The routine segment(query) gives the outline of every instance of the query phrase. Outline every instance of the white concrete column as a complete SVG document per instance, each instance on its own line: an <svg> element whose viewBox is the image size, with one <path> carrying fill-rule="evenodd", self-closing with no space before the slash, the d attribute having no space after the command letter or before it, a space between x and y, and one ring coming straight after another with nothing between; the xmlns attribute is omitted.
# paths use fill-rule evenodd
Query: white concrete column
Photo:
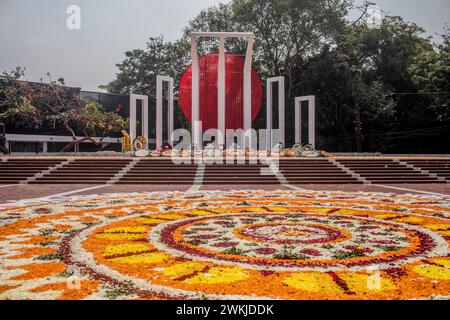
<svg viewBox="0 0 450 320"><path fill-rule="evenodd" d="M279 141L276 143L280 142L284 145L282 146L285 147L285 78L280 76L279 81L279 96L278 94L279 102L279 116L278 114L279 122L279 135L280 133Z"/></svg>
<svg viewBox="0 0 450 320"><path fill-rule="evenodd" d="M309 102L309 122L308 126L309 128L309 144L311 144L315 149L316 145L316 124L315 115L316 111L315 102L315 96L311 96Z"/></svg>
<svg viewBox="0 0 450 320"><path fill-rule="evenodd" d="M218 69L218 123L217 130L220 132L217 136L218 140L217 142L219 146L225 143L223 138L226 131L225 116L226 108L225 85L226 66L225 61L225 36L221 36L219 39L219 46Z"/></svg>
<svg viewBox="0 0 450 320"><path fill-rule="evenodd" d="M157 95L156 108L156 150L158 150L162 148L163 138L162 130L163 124L162 110L163 104L163 88L162 86L163 82L159 75L158 77L157 75L157 90L156 97Z"/></svg>
<svg viewBox="0 0 450 320"><path fill-rule="evenodd" d="M131 143L133 143L133 142L136 137L136 100L135 95L131 94L130 97L130 129L129 136L130 134Z"/></svg>
<svg viewBox="0 0 450 320"><path fill-rule="evenodd" d="M272 146L280 142L284 145L285 143L285 79L282 75L281 77L268 78L266 82L266 94L267 116L267 128L268 132L267 143L267 151L271 150ZM278 141L273 141L273 117L272 119L273 103L272 101L273 97L273 83L278 83L279 87L278 92L278 102L279 134Z"/></svg>
<svg viewBox="0 0 450 320"><path fill-rule="evenodd" d="M301 128L302 124L302 117L301 113L302 107L302 102L308 102L308 143L315 147L316 141L316 131L315 114L316 110L315 105L315 96L304 96L300 97L296 97L295 100L295 144L301 144L302 142Z"/></svg>
<svg viewBox="0 0 450 320"><path fill-rule="evenodd" d="M252 66L253 52L254 36L250 35L248 38L247 50L245 60L243 74L243 108L243 127L244 133L246 137L250 138L251 134L252 124ZM251 147L245 140L245 147Z"/></svg>
<svg viewBox="0 0 450 320"><path fill-rule="evenodd" d="M266 81L266 127L267 131L266 144L266 150L267 152L271 151L272 147L272 136L273 120L272 122L273 116L272 118L273 110L273 105L272 86L272 82L269 78Z"/></svg>
<svg viewBox="0 0 450 320"><path fill-rule="evenodd" d="M166 76L162 76L158 75L157 78L156 108L156 148L158 149L162 147L163 141L163 83L166 82L168 83L168 91L169 95L168 100L168 115L167 122L168 120L167 131L167 142L173 146L172 136L173 130L173 99L174 95L173 90L174 83L173 78Z"/></svg>
<svg viewBox="0 0 450 320"><path fill-rule="evenodd" d="M149 132L148 121L149 114L148 105L148 96L144 95L130 94L130 133L131 143L133 144L134 140L138 137L136 135L137 129L136 131L137 114L136 110L137 104L137 100L142 100L142 136L148 140L148 130Z"/></svg>
<svg viewBox="0 0 450 320"><path fill-rule="evenodd" d="M295 116L294 120L295 132L295 144L301 144L301 130L302 124L301 105L301 97L296 97L295 100Z"/></svg>
<svg viewBox="0 0 450 320"><path fill-rule="evenodd" d="M168 113L168 135L167 139L171 146L173 147L174 143L173 139L174 125L174 82L173 78L170 78L169 83L169 92Z"/></svg>
<svg viewBox="0 0 450 320"><path fill-rule="evenodd" d="M198 58L197 45L196 41L198 36L191 35L191 45L192 67L192 115L191 119L192 123L192 141L197 147L202 148L201 143L201 135L199 121L200 121L199 98L199 76L199 63Z"/></svg>

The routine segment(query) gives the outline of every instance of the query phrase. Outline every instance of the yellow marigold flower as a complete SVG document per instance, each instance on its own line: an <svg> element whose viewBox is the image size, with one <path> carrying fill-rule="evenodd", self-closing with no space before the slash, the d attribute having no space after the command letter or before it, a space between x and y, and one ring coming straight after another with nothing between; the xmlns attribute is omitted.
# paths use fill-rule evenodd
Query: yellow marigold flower
<svg viewBox="0 0 450 320"><path fill-rule="evenodd" d="M416 217L405 217L403 218L396 219L394 220L398 222L411 223L419 223L423 221L423 219Z"/></svg>
<svg viewBox="0 0 450 320"><path fill-rule="evenodd" d="M318 272L300 272L302 273L297 273L290 276L283 281L283 283L297 289L312 292L337 293L342 292L342 289L335 283L330 275L324 273Z"/></svg>
<svg viewBox="0 0 450 320"><path fill-rule="evenodd" d="M167 276L174 278L176 278L198 272L204 269L206 265L198 262L184 262L165 268L164 268L162 272Z"/></svg>
<svg viewBox="0 0 450 320"><path fill-rule="evenodd" d="M194 284L217 284L221 283L226 284L247 279L250 275L245 270L239 267L227 268L217 267L219 268L212 268L206 273L202 273L195 276L191 278L186 280L187 283Z"/></svg>
<svg viewBox="0 0 450 320"><path fill-rule="evenodd" d="M148 246L144 244L122 244L118 245L108 245L105 249L104 254L107 256L124 254L131 253L135 253L144 252L149 250Z"/></svg>
<svg viewBox="0 0 450 320"><path fill-rule="evenodd" d="M361 273L340 273L339 277L346 282L348 286L350 291L357 293L369 293L375 291L385 291L394 290L396 287L394 283L390 279L383 277L381 273L377 272L365 274Z"/></svg>
<svg viewBox="0 0 450 320"><path fill-rule="evenodd" d="M127 257L123 257L117 258L112 259L113 262L127 264L145 264L158 263L168 259L168 255L161 253L144 253L146 254L135 255Z"/></svg>
<svg viewBox="0 0 450 320"><path fill-rule="evenodd" d="M158 215L157 218L159 218L168 220L172 220L183 219L187 217L183 215L169 214L164 214L162 215Z"/></svg>
<svg viewBox="0 0 450 320"><path fill-rule="evenodd" d="M273 212L288 212L289 210L290 209L282 206L268 206L267 208L271 210Z"/></svg>
<svg viewBox="0 0 450 320"><path fill-rule="evenodd" d="M444 267L434 265L430 265L422 264L424 265L414 266L413 271L423 276L434 279L441 280L450 280L450 269L448 265L448 260L447 262L446 261L447 265L448 266Z"/></svg>
<svg viewBox="0 0 450 320"><path fill-rule="evenodd" d="M359 212L352 210L344 209L340 209L339 211L334 214L345 215L354 215L359 213Z"/></svg>
<svg viewBox="0 0 450 320"><path fill-rule="evenodd" d="M308 208L308 212L313 213L327 213L332 209L330 208Z"/></svg>
<svg viewBox="0 0 450 320"><path fill-rule="evenodd" d="M450 228L450 224L429 224L425 226L427 228L436 231L448 231Z"/></svg>
<svg viewBox="0 0 450 320"><path fill-rule="evenodd" d="M114 228L104 231L104 233L144 233L148 231L148 228L144 227L117 227L119 228Z"/></svg>
<svg viewBox="0 0 450 320"><path fill-rule="evenodd" d="M111 240L123 241L130 240L135 240L143 238L143 235L141 234L132 234L122 233L118 233L116 234L113 233L109 234L98 234L97 233L96 238L100 239Z"/></svg>
<svg viewBox="0 0 450 320"><path fill-rule="evenodd" d="M433 262L435 262L435 263L443 266L448 267L450 268L450 259L449 259L437 258L439 259L434 259Z"/></svg>
<svg viewBox="0 0 450 320"><path fill-rule="evenodd" d="M380 215L376 215L375 218L382 219L387 219L396 218L398 218L396 217L401 218L401 215L397 214L378 214Z"/></svg>
<svg viewBox="0 0 450 320"><path fill-rule="evenodd" d="M154 218L137 218L136 221L137 221L144 224L158 224L163 223L168 221L166 220Z"/></svg>

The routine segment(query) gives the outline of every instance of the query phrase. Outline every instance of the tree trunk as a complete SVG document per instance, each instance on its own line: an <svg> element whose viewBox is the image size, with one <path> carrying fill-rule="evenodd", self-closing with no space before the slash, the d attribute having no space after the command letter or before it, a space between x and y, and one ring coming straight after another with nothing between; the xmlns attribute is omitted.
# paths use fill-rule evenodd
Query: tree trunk
<svg viewBox="0 0 450 320"><path fill-rule="evenodd" d="M78 144L78 140L74 140L62 148L60 152L70 152L68 151L74 147L74 146Z"/></svg>
<svg viewBox="0 0 450 320"><path fill-rule="evenodd" d="M104 138L101 138L99 142L97 142L91 137L87 136L80 139L76 139L71 142L62 149L61 152L65 152L69 150L75 146L86 141L90 141L91 142L97 146L101 146L103 143Z"/></svg>
<svg viewBox="0 0 450 320"><path fill-rule="evenodd" d="M10 153L9 152L6 142L6 126L4 123L0 123L0 127L2 128L2 132L0 136L0 152L6 154Z"/></svg>
<svg viewBox="0 0 450 320"><path fill-rule="evenodd" d="M68 122L65 122L64 125L65 129L71 134L73 140L62 149L61 152L65 152L69 150L69 149L74 147L75 145L79 143L77 139L76 140L76 135L74 131L68 124Z"/></svg>
<svg viewBox="0 0 450 320"><path fill-rule="evenodd" d="M355 135L356 151L358 152L362 152L363 150L363 142L364 138L362 132L362 124L360 107L358 90L353 86L352 87L353 110L354 116Z"/></svg>

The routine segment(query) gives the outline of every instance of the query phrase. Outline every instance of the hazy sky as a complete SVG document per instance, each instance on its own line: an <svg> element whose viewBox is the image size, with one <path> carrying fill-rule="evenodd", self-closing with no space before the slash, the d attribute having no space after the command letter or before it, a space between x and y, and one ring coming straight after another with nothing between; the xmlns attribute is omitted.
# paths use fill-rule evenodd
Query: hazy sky
<svg viewBox="0 0 450 320"><path fill-rule="evenodd" d="M162 35L168 40L174 40L180 37L184 26L202 9L224 1L214 0L4 0L0 0L0 71L10 70L19 65L26 67L26 79L38 82L49 71L53 78L64 77L68 85L81 87L85 90L98 91L98 86L114 79L116 71L115 64L123 60L125 51L138 48L145 49L147 37ZM441 33L445 23L449 23L450 0L373 0L392 15L399 15L424 27L429 34ZM81 9L81 30L69 30L66 26L67 15L66 10L69 5L78 5Z"/></svg>

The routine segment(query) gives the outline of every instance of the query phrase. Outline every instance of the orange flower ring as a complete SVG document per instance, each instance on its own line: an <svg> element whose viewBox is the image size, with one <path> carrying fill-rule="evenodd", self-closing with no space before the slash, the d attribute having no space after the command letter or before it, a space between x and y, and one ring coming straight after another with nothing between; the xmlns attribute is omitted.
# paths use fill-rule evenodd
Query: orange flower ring
<svg viewBox="0 0 450 320"><path fill-rule="evenodd" d="M170 299L221 299L244 298L315 299L392 299L445 298L450 296L450 200L434 196L393 195L377 193L258 191L250 192L153 193L116 194L55 199L50 202L27 203L1 208L0 242L2 259L0 285L0 299L12 299L27 296L40 299L79 299L91 297L111 297L111 289L120 292L119 298ZM65 285L68 278L75 276L80 285L75 289Z"/></svg>

